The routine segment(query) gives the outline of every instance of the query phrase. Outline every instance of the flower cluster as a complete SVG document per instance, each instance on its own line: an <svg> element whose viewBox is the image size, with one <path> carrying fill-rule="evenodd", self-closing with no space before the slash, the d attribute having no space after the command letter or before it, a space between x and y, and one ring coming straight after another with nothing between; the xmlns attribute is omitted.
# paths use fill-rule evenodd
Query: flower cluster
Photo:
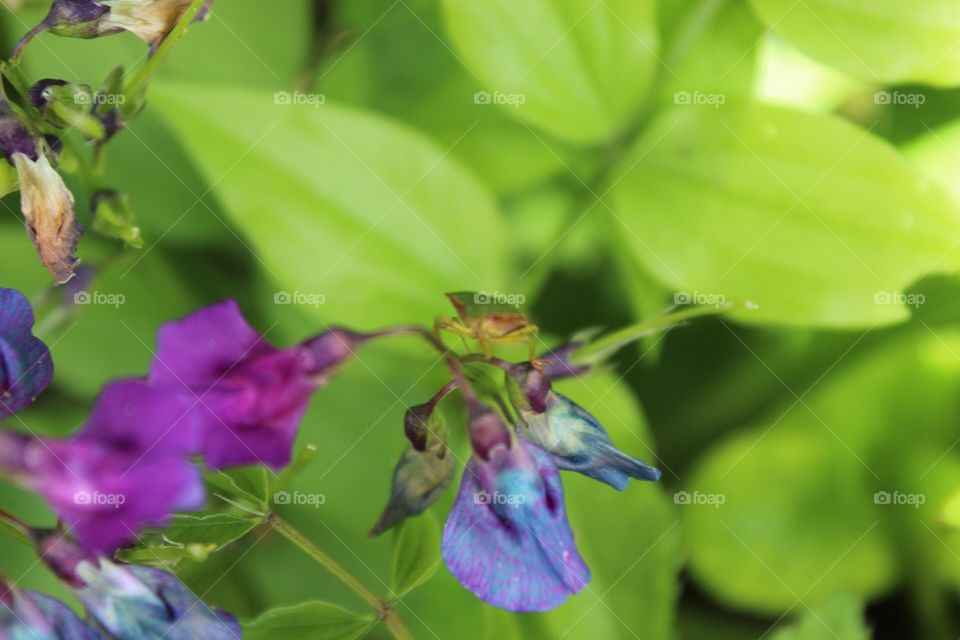
<svg viewBox="0 0 960 640"><path fill-rule="evenodd" d="M181 20L206 18L211 0L199 5L191 0L55 0L46 18L21 38L14 50L9 64L0 65L0 74L6 82L0 82L0 154L7 163L0 172L0 196L19 188L21 196L21 208L28 234L34 243L42 263L59 285L74 277L77 262L77 248L83 229L77 218L74 198L57 169L64 151L64 137L73 130L94 146L95 163L100 162L102 146L139 113L143 105L143 83L129 84L120 66L108 76L98 92L83 84L76 84L55 78L46 78L30 84L17 64L25 46L38 35L47 31L64 37L93 38L128 31L135 34L155 51ZM133 211L122 195L108 189L94 192L91 203L94 231L123 241L128 246L141 247L139 229L132 224ZM86 163L82 156L74 152L62 165Z"/></svg>
<svg viewBox="0 0 960 640"><path fill-rule="evenodd" d="M591 575L575 544L566 514L560 470L576 471L623 491L633 479L653 481L661 476L657 470L617 449L599 422L578 404L553 390L553 381L589 371L573 359L577 344L525 362L510 362L490 355L491 344L536 340L536 328L520 313L456 306L461 317L438 323L434 330L402 325L367 334L336 326L286 349L273 346L246 322L235 302L227 300L161 326L150 371L144 377L113 380L102 390L85 425L67 439L41 438L0 430L0 472L44 496L71 537L44 535L40 543L44 560L74 588L99 627L114 637L220 637L236 625L232 618L202 607L169 573L114 563L107 554L135 541L145 527L166 525L174 512L203 508L206 495L197 461L211 469L260 464L279 470L289 464L298 428L312 394L327 383L363 344L372 339L409 334L424 338L446 360L451 378L428 402L407 409L403 430L410 444L395 467L389 502L370 534L376 535L431 507L454 478L457 457L448 446L448 428L439 407L442 401L457 391L467 406L466 430L472 451L442 535L442 552L449 570L466 587L489 604L515 611L542 611L556 606L588 584ZM27 301L16 291L0 289L0 371L6 416L23 408L49 384L53 368L45 345L32 334L33 314ZM37 594L7 590L7 608L51 627L79 622ZM443 342L443 330L475 338L488 354L458 353Z"/></svg>
<svg viewBox="0 0 960 640"><path fill-rule="evenodd" d="M515 611L542 611L555 607L589 583L589 570L577 550L565 510L562 485L558 470L576 471L624 491L630 479L657 481L661 472L618 450L598 421L583 408L552 389L552 381L588 372L570 359L579 344L570 344L531 362L513 363L488 356L470 356L449 359L454 378L427 403L408 410L405 429L411 444L395 468L390 502L372 533L378 533L407 517L419 514L429 507L451 480L455 467L445 442L445 429L436 409L440 400L458 386L468 405L467 429L473 453L464 469L460 489L441 536L443 556L451 573L476 595L492 605ZM441 323L461 335L468 333L481 342L516 342L518 327L524 336L536 335L522 314L511 311L464 306L471 294L449 294L461 318ZM488 384L485 397L480 399L461 369L470 362L503 370L502 393L491 392ZM511 332L497 331L507 325Z"/></svg>
<svg viewBox="0 0 960 640"><path fill-rule="evenodd" d="M332 329L286 350L273 347L249 326L232 300L203 309L160 328L157 353L146 378L111 381L101 392L86 423L68 439L39 438L0 430L0 470L41 495L87 550L106 552L133 541L145 526L165 524L173 512L200 509L206 500L201 476L190 456L200 455L211 468L263 463L278 469L289 462L297 427L313 392L324 385L366 337L343 329ZM16 291L0 289L0 334L9 414L22 408L49 383L52 370L48 350L29 332L34 320L28 302Z"/></svg>

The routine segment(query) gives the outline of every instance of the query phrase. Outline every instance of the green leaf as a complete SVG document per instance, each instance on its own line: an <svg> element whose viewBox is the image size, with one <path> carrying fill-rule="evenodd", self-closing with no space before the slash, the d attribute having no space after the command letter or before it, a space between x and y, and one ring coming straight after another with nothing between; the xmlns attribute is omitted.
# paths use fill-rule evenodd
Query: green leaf
<svg viewBox="0 0 960 640"><path fill-rule="evenodd" d="M397 599L430 579L441 565L440 550L440 527L431 512L427 511L419 516L407 519L398 526L393 536L393 546L391 564L391 590Z"/></svg>
<svg viewBox="0 0 960 640"><path fill-rule="evenodd" d="M753 7L771 29L801 50L815 58L868 82L900 83L909 81L948 86L960 83L960 50L955 45L960 36L960 5L950 0L917 0L910 2L895 0L809 0L802 2L791 0L752 0Z"/></svg>
<svg viewBox="0 0 960 640"><path fill-rule="evenodd" d="M318 314L331 313L354 322L366 317L380 325L429 318L445 310L447 302L436 292L461 289L497 290L502 266L501 223L494 202L481 186L442 150L408 129L362 111L330 105L285 104L271 93L210 85L157 85L152 88L155 103L173 116L171 123L223 199L230 217L246 234L256 260L277 279L288 296L277 298ZM376 318L369 313L369 300L378 300Z"/></svg>
<svg viewBox="0 0 960 640"><path fill-rule="evenodd" d="M757 429L727 439L709 452L674 499L680 506L690 555L689 564L693 576L716 598L732 606L775 615L792 609L800 594L813 601L843 587L867 598L889 589L897 575L894 550L881 525L866 470L856 456L823 428L805 407L767 428Z"/></svg>
<svg viewBox="0 0 960 640"><path fill-rule="evenodd" d="M269 509L270 498L269 491L269 481L266 468L261 466L249 466L240 468L209 472L205 477L206 482L215 488L225 492L228 498L237 497L248 501L254 506L265 511Z"/></svg>
<svg viewBox="0 0 960 640"><path fill-rule="evenodd" d="M942 187L948 190L956 202L960 204L960 185L956 179L957 172L960 168L960 122L955 121L928 131L924 134L911 141L902 150L907 159L927 175L936 179Z"/></svg>
<svg viewBox="0 0 960 640"><path fill-rule="evenodd" d="M486 84L486 91L476 97L481 103L500 104L504 110L557 136L578 143L598 142L609 138L628 122L644 98L657 66L657 38L654 21L654 3L649 0L610 0L603 2L588 0L489 0L482 2L443 1L447 31L468 68Z"/></svg>
<svg viewBox="0 0 960 640"><path fill-rule="evenodd" d="M757 44L762 35L762 26L748 6L740 0L717 0L709 2L685 3L669 3L659 10L670 24L665 26L664 47L664 62L671 70L663 75L663 83L658 92L661 104L673 104L684 94L692 95L696 93L722 95L725 100L749 96L753 90L756 72ZM678 15L668 15L671 10Z"/></svg>
<svg viewBox="0 0 960 640"><path fill-rule="evenodd" d="M183 544L198 544L213 548L211 550L219 549L242 537L257 524L257 520L247 517L242 517L227 513L212 513L203 515L185 514L178 514L174 516L171 526L162 532L163 537L171 541Z"/></svg>
<svg viewBox="0 0 960 640"><path fill-rule="evenodd" d="M704 299L753 301L760 308L735 314L746 322L852 327L904 320L910 301L901 293L910 283L930 270L950 271L960 263L953 240L960 231L960 216L938 185L916 173L888 144L836 117L755 104L727 105L719 109L691 104L662 115L626 159L612 195L618 216L613 229L648 269L692 303Z"/></svg>
<svg viewBox="0 0 960 640"><path fill-rule="evenodd" d="M363 33L364 37L344 44L341 51L329 56L319 75L318 86L329 99L356 104L409 122L430 136L466 164L492 189L499 193L513 193L562 171L571 154L549 136L531 129L504 110L473 102L479 83L451 51L448 44L438 36L443 30L440 2L434 0L405 0L404 4L385 9L377 3L357 2L343 3L337 10L338 25L345 32Z"/></svg>
<svg viewBox="0 0 960 640"><path fill-rule="evenodd" d="M255 620L244 625L244 640L285 640L291 638L302 640L354 640L373 622L371 617L358 615L331 604L319 601L313 601L292 606L276 608L266 612Z"/></svg>
<svg viewBox="0 0 960 640"><path fill-rule="evenodd" d="M940 516L943 523L951 527L960 528L960 489L952 495L942 510Z"/></svg>
<svg viewBox="0 0 960 640"><path fill-rule="evenodd" d="M870 640L870 631L865 625L862 611L863 605L858 599L848 593L841 593L829 599L819 606L815 606L806 611L796 624L780 629L772 636L772 640Z"/></svg>

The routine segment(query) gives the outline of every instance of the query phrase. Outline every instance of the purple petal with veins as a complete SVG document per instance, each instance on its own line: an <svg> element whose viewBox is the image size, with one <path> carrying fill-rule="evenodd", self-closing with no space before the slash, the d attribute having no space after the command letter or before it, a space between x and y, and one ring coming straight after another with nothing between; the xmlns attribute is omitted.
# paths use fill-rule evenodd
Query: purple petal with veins
<svg viewBox="0 0 960 640"><path fill-rule="evenodd" d="M590 578L589 571L575 546L565 511L562 488L558 473L549 456L532 444L516 441L511 450L501 445L491 450L486 461L474 455L465 470L460 490L443 531L442 550L446 563L452 574L468 589L489 604L512 611L544 611L556 607L587 584Z"/></svg>

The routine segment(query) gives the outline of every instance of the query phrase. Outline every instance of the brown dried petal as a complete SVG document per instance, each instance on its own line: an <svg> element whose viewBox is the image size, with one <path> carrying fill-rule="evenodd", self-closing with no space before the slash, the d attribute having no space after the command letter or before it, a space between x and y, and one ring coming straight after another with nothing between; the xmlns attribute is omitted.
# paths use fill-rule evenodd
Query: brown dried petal
<svg viewBox="0 0 960 640"><path fill-rule="evenodd" d="M60 285L73 278L75 265L79 262L75 255L82 229L75 217L73 196L60 176L42 154L36 162L22 154L18 153L12 156L18 173L21 193L21 206L28 232L36 247L42 263Z"/></svg>

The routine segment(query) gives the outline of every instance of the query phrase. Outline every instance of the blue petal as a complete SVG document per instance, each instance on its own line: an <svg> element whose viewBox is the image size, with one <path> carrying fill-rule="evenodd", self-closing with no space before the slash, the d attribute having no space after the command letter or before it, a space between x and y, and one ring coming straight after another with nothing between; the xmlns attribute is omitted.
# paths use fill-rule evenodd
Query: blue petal
<svg viewBox="0 0 960 640"><path fill-rule="evenodd" d="M570 595L578 592L590 581L589 571L576 548L564 508L562 486L557 471L548 455L531 445L525 445L534 463L528 467L500 465L492 485L481 482L480 477L488 475L484 465L498 464L504 461L481 462L474 458L467 465L458 495L443 532L442 551L449 570L470 591L489 604L513 611L545 611L560 605ZM501 448L490 457L513 453Z"/></svg>
<svg viewBox="0 0 960 640"><path fill-rule="evenodd" d="M14 414L29 405L50 383L53 373L53 367L49 351L44 343L32 335L34 320L33 312L26 298L17 290L0 288L0 418Z"/></svg>
<svg viewBox="0 0 960 640"><path fill-rule="evenodd" d="M558 393L552 392L548 395L546 412L538 414L527 411L525 415L526 425L521 425L521 435L549 453L557 467L563 470L575 471L610 485L619 490L623 490L628 486L630 477L640 480L655 481L661 477L660 471L617 449L608 434L596 418L572 400Z"/></svg>

